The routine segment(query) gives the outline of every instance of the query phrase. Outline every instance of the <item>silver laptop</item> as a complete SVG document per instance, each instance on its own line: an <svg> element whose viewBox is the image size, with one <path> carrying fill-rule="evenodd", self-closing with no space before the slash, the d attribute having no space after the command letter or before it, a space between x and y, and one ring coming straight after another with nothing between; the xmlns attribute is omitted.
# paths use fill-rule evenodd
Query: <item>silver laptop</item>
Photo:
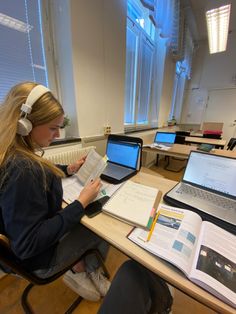
<svg viewBox="0 0 236 314"><path fill-rule="evenodd" d="M163 146L170 147L174 144L176 136L176 133L165 132L161 132L157 131L155 135L154 141L153 145L156 146Z"/></svg>
<svg viewBox="0 0 236 314"><path fill-rule="evenodd" d="M167 203L181 207L183 207L196 209L203 218L212 217L216 219L217 224L221 226L221 221L231 225L229 227L229 231L236 233L236 158L232 158L197 152L191 152L186 168L182 181L179 183L170 191L165 195L164 199Z"/></svg>

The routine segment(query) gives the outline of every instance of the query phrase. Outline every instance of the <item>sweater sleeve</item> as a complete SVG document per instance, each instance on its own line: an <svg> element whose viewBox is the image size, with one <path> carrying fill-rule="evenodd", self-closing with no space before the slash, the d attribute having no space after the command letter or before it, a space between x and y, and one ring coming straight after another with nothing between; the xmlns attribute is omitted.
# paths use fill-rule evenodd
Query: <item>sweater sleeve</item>
<svg viewBox="0 0 236 314"><path fill-rule="evenodd" d="M19 258L24 259L37 255L56 243L66 233L72 229L75 225L79 223L84 213L83 207L79 201L75 201L63 209L61 209L62 198L61 189L61 181L56 177L51 174L52 179L50 191L46 191L43 184L43 176L41 171L37 176L32 175L32 171L26 168L13 178L13 173L10 174L10 179L1 198L1 205L5 230L11 241L11 245L14 252ZM49 203L48 199L51 194L52 197Z"/></svg>

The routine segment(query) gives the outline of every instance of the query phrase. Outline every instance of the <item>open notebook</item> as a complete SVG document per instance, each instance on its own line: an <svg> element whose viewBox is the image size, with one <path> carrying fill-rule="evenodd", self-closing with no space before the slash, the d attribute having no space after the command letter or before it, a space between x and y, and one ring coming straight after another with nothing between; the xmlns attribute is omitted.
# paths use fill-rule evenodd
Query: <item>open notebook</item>
<svg viewBox="0 0 236 314"><path fill-rule="evenodd" d="M141 227L146 229L150 229L155 215L156 210L161 198L161 193L158 189L137 183L136 183L129 180L124 183L121 186L111 197L107 203L103 207L103 211L106 213L111 215L132 225Z"/></svg>

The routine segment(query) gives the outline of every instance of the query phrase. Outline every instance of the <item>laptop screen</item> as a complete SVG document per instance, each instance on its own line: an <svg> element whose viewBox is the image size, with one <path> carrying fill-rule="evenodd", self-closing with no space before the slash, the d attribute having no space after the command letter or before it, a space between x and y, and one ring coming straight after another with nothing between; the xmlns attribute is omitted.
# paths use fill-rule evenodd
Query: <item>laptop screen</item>
<svg viewBox="0 0 236 314"><path fill-rule="evenodd" d="M140 152L140 145L135 143L125 143L127 142L108 140L107 145L106 153L109 161L122 165L136 169L137 168L137 164Z"/></svg>
<svg viewBox="0 0 236 314"><path fill-rule="evenodd" d="M173 144L175 141L176 134L175 133L161 132L156 132L155 138L154 141L156 143L166 143Z"/></svg>
<svg viewBox="0 0 236 314"><path fill-rule="evenodd" d="M191 152L186 168L184 175L183 180L203 187L236 197L236 188L235 190L236 182L236 159L219 156L211 154L202 153L196 152Z"/></svg>

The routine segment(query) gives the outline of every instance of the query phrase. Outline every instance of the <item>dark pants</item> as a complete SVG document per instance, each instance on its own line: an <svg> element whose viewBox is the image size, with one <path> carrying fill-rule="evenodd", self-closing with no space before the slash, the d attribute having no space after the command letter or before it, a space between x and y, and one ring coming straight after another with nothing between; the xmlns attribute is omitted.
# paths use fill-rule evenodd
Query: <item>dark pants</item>
<svg viewBox="0 0 236 314"><path fill-rule="evenodd" d="M96 249L100 252L101 256L105 259L107 252L109 247L107 242L106 242L94 233L85 227L81 224L79 224L65 235L59 242L52 259L50 265L47 269L40 269L33 272L37 275L42 278L46 278L60 271L66 267L79 259L87 250L92 249ZM88 273L95 271L100 265L95 255L89 255L85 257L85 266Z"/></svg>
<svg viewBox="0 0 236 314"><path fill-rule="evenodd" d="M133 260L129 260L120 267L113 280L110 288L98 312L100 314L134 314L157 313L167 313L170 311L172 303L172 298L167 285L164 281Z"/></svg>

